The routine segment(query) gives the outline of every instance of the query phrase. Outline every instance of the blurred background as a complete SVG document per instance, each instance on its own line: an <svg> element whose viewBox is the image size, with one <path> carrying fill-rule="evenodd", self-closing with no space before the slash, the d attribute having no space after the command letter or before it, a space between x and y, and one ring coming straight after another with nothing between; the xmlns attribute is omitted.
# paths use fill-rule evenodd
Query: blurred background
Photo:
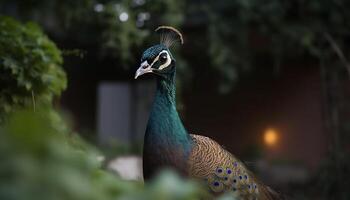
<svg viewBox="0 0 350 200"><path fill-rule="evenodd" d="M350 45L350 2L343 0L308 1L304 0L287 1L229 0L214 1L204 0L59 0L0 0L0 10L3 35L0 39L0 56L1 123L7 122L7 116L19 107L32 107L34 98L38 105L46 105L60 111L69 123L70 130L101 150L107 165L121 155L135 158L134 166L139 166L144 132L155 89L155 78L148 75L135 82L134 74L139 65L142 53L146 48L159 42L158 35L154 34L154 29L160 25L170 25L179 29L184 37L184 46L175 46L172 50L177 60L177 101L179 112L189 132L213 138L238 157L267 184L295 199L349 199L350 173L349 151L350 115ZM27 42L28 52L20 45ZM33 66L38 66L35 73L30 71ZM21 73L24 65L29 70ZM27 57L34 52L37 57Z"/></svg>

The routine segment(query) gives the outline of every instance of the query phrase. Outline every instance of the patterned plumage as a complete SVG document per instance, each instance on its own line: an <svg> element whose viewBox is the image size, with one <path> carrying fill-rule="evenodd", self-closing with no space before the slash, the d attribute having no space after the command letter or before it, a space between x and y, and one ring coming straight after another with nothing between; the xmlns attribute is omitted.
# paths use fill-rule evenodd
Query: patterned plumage
<svg viewBox="0 0 350 200"><path fill-rule="evenodd" d="M205 180L210 190L215 194L219 194L230 191L234 193L238 197L245 199L276 199L279 195L266 186L259 182L249 170L237 158L227 151L216 142L210 138L198 135L191 135L193 146L188 162L189 174L194 178Z"/></svg>
<svg viewBox="0 0 350 200"><path fill-rule="evenodd" d="M183 41L181 34L175 28L163 26L156 30L162 34L161 43L146 50L142 55L140 68L136 71L135 78L147 73L152 73L157 75L157 90L155 96L146 130L144 142L143 165L144 179L148 179L158 172L161 168L168 167L172 168L184 175L200 180L207 186L209 191L215 196L230 191L239 199L257 199L261 200L280 199L282 198L275 192L257 180L251 172L235 157L210 138L198 135L190 135L184 127L176 109L175 93L176 89L175 78L176 71L175 64L175 60L169 50L169 46L176 40Z"/></svg>

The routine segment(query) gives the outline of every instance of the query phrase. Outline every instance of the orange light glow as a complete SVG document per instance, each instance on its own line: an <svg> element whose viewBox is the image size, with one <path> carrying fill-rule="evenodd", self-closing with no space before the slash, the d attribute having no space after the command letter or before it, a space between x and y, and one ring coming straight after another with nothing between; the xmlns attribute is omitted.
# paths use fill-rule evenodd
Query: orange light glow
<svg viewBox="0 0 350 200"><path fill-rule="evenodd" d="M266 130L264 134L264 141L266 145L270 146L274 146L278 141L278 134L276 130L270 128Z"/></svg>

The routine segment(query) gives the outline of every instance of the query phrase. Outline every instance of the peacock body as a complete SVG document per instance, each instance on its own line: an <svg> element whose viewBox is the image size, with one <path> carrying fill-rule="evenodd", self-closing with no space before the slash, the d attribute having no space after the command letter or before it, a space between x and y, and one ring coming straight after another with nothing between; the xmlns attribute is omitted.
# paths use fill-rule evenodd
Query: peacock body
<svg viewBox="0 0 350 200"><path fill-rule="evenodd" d="M153 105L152 106L144 140L143 163L143 170L145 181L158 172L161 168L168 167L175 169L185 176L191 177L205 182L211 192L215 195L230 191L240 199L259 199L263 200L272 199L280 199L279 195L268 187L259 182L249 170L245 167L243 163L216 142L210 138L198 135L189 134L186 130L177 112L175 96L176 88L175 79L176 75L175 60L169 50L169 48L174 41L179 40L183 43L182 35L174 28L162 26L155 30L161 34L161 43L151 47L144 52L141 61L141 66L136 72L135 79L140 76L146 73L152 73L157 75L157 88Z"/></svg>

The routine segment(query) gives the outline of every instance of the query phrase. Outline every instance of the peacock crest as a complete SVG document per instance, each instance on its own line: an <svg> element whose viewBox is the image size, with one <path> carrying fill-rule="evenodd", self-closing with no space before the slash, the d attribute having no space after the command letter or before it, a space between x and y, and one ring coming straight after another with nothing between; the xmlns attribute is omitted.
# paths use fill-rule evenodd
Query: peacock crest
<svg viewBox="0 0 350 200"><path fill-rule="evenodd" d="M160 26L154 31L160 34L160 43L167 47L168 48L170 48L174 43L178 41L182 44L184 43L182 34L176 29L174 27L168 26Z"/></svg>

